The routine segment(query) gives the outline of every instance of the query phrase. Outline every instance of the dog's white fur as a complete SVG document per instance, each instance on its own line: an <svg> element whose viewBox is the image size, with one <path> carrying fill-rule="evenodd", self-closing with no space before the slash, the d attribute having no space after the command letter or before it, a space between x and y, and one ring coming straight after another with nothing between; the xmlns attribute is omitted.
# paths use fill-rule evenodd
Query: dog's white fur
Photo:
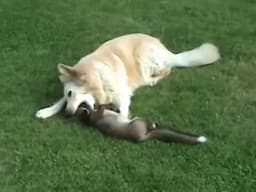
<svg viewBox="0 0 256 192"><path fill-rule="evenodd" d="M38 111L35 117L42 118L47 118L59 112L66 103L66 111L71 114L74 114L78 107L82 102L86 102L92 106L95 104L113 103L119 107L122 115L127 117L129 113L129 108L132 95L137 88L148 85L152 86L165 77L171 72L171 68L176 67L189 67L209 64L217 61L220 57L218 49L212 44L206 43L197 48L177 54L171 52L157 39L148 35L142 34L131 34L116 38L106 42L92 53L84 57L73 67L61 64L57 65L60 73L60 79L64 86L64 96L56 103L52 106Z"/></svg>

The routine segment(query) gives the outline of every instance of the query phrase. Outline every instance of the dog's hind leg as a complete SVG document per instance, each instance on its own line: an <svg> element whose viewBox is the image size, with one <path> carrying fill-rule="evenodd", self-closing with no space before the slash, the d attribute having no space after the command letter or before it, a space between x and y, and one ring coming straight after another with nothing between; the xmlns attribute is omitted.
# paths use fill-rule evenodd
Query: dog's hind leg
<svg viewBox="0 0 256 192"><path fill-rule="evenodd" d="M65 104L66 103L66 99L64 97L62 98L53 105L51 106L37 111L35 115L38 119L39 118L45 119L54 115L60 111L61 111L61 110Z"/></svg>
<svg viewBox="0 0 256 192"><path fill-rule="evenodd" d="M151 84L149 85L153 86L159 82L157 81L159 81L164 78L168 76L170 74L171 70L170 69L166 69L161 71L156 72L151 75Z"/></svg>

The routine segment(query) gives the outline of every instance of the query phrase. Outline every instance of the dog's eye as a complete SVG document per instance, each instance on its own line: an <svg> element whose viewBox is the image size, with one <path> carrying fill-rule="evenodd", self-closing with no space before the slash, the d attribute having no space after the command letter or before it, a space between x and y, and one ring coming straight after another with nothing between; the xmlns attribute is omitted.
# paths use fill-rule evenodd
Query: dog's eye
<svg viewBox="0 0 256 192"><path fill-rule="evenodd" d="M68 91L68 97L71 97L72 93L72 91Z"/></svg>

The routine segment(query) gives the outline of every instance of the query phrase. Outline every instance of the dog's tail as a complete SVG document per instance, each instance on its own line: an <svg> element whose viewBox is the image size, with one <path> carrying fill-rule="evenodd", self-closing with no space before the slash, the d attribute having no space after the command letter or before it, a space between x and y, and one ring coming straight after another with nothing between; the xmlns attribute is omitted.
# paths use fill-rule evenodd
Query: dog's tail
<svg viewBox="0 0 256 192"><path fill-rule="evenodd" d="M171 66L174 67L191 67L205 65L213 63L220 59L220 56L218 48L214 45L210 43L204 43L206 44L202 44L201 46L191 50L182 52L177 54L172 55L171 60Z"/></svg>
<svg viewBox="0 0 256 192"><path fill-rule="evenodd" d="M148 138L146 139L156 139L167 142L173 142L187 144L193 145L194 144L199 144L203 143L207 141L207 139L206 137L192 134L183 132L178 130L170 129L154 128L156 129L152 129L148 134Z"/></svg>

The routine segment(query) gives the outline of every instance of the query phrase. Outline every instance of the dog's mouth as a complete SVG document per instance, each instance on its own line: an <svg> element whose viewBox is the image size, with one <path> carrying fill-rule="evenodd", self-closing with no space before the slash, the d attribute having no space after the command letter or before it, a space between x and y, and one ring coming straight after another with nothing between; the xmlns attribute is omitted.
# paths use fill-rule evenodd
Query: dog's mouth
<svg viewBox="0 0 256 192"><path fill-rule="evenodd" d="M94 110L95 108L97 110L98 109L102 106L104 106L104 108L115 112L118 113L120 113L120 109L115 105L112 103L108 103L110 104L99 105L95 104L94 106Z"/></svg>
<svg viewBox="0 0 256 192"><path fill-rule="evenodd" d="M78 117L82 117L84 118L89 116L91 112L91 111L99 109L100 105L95 104L93 107L91 106L86 102L82 102L78 107L75 113ZM105 106L103 107L109 110L111 110L117 113L121 113L120 112L119 108L115 106L116 105L110 103L110 104L103 105Z"/></svg>
<svg viewBox="0 0 256 192"><path fill-rule="evenodd" d="M91 108L91 107L87 102L83 102L77 107L80 108L78 107L87 108Z"/></svg>
<svg viewBox="0 0 256 192"><path fill-rule="evenodd" d="M82 102L78 107L78 109L76 111L76 115L81 116L89 116L91 108L91 106L85 102Z"/></svg>

